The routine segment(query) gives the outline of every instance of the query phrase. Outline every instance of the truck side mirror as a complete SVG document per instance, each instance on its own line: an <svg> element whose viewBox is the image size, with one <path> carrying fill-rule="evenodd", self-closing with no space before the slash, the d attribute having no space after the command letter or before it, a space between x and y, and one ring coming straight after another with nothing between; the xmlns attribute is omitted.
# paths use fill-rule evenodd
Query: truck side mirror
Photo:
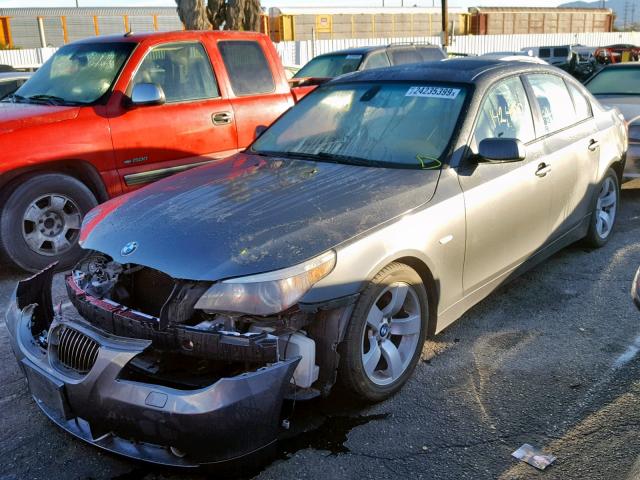
<svg viewBox="0 0 640 480"><path fill-rule="evenodd" d="M632 284L631 292L632 298L637 308L640 309L640 267L637 271Z"/></svg>
<svg viewBox="0 0 640 480"><path fill-rule="evenodd" d="M130 99L130 104L133 106L142 106L161 105L165 103L166 101L165 95L163 89L158 85L154 83L138 83L133 88Z"/></svg>

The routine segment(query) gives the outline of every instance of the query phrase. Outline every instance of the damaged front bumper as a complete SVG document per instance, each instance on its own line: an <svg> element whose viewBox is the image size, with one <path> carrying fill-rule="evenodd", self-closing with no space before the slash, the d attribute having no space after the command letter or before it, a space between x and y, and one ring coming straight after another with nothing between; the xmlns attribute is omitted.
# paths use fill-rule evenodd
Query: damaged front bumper
<svg viewBox="0 0 640 480"><path fill-rule="evenodd" d="M282 400L300 358L274 362L256 370L220 379L207 387L184 390L125 378L123 372L128 363L151 345L151 340L116 336L79 320L67 318L60 312L54 315L51 300L52 270L45 270L18 285L6 318L13 350L27 378L30 391L38 405L48 417L68 432L98 447L129 457L160 464L187 467L226 461L253 453L273 443L277 438ZM34 336L34 323L48 316L52 319L45 339Z"/></svg>

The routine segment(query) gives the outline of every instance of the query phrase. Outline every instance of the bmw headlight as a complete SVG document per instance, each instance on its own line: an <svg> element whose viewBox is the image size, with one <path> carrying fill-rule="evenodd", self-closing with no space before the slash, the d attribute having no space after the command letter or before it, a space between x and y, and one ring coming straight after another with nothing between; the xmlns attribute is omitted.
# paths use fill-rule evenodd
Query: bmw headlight
<svg viewBox="0 0 640 480"><path fill-rule="evenodd" d="M334 251L329 251L307 262L288 268L271 272L226 280L213 285L196 303L195 308L207 311L214 311L233 312L257 315L270 315L284 311L296 303L312 286L330 273L334 268L336 261L336 255Z"/></svg>

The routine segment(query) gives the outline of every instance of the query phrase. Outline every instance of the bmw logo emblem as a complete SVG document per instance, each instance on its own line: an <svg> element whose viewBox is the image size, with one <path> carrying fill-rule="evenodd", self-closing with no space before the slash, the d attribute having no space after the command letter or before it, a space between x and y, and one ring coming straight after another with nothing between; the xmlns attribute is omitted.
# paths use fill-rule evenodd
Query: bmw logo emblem
<svg viewBox="0 0 640 480"><path fill-rule="evenodd" d="M389 325L385 323L386 324L381 325L379 332L380 336L382 337L386 337L388 334L390 329Z"/></svg>
<svg viewBox="0 0 640 480"><path fill-rule="evenodd" d="M123 256L127 256L135 252L138 247L138 246L137 242L133 241L126 244L121 250L121 255Z"/></svg>

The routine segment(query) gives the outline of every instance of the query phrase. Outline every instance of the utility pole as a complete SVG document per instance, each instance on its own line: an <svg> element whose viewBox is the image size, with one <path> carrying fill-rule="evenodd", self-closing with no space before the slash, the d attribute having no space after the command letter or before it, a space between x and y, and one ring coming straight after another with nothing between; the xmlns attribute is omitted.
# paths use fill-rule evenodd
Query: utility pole
<svg viewBox="0 0 640 480"><path fill-rule="evenodd" d="M448 0L441 0L441 5L442 9L441 13L442 23L442 45L445 50L448 45L449 40L448 35Z"/></svg>

